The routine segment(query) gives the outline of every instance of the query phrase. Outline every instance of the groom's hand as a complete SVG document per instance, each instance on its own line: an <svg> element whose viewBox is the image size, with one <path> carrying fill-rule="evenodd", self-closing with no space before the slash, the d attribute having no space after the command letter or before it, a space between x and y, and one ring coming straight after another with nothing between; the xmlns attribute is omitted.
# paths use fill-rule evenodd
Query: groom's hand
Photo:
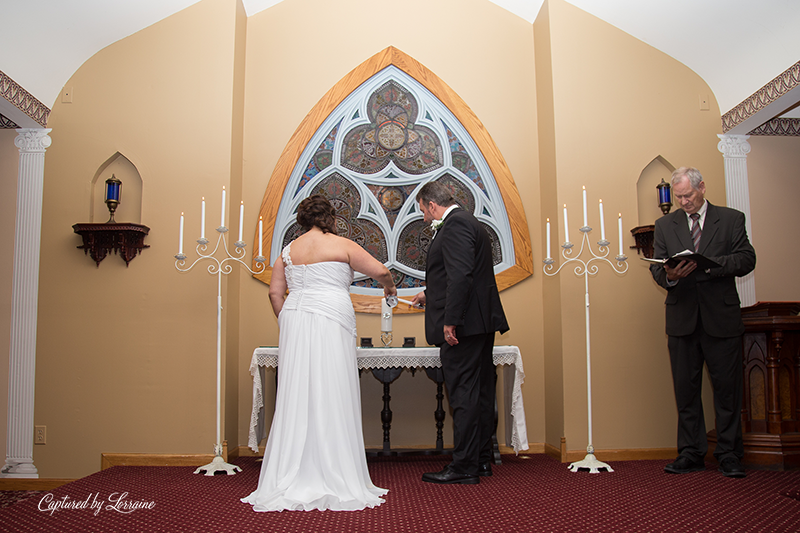
<svg viewBox="0 0 800 533"><path fill-rule="evenodd" d="M449 345L454 346L459 343L457 339L455 334L456 326L454 325L444 325L444 332L445 340Z"/></svg>
<svg viewBox="0 0 800 533"><path fill-rule="evenodd" d="M412 307L424 308L426 303L426 293L423 291L413 297L412 301Z"/></svg>

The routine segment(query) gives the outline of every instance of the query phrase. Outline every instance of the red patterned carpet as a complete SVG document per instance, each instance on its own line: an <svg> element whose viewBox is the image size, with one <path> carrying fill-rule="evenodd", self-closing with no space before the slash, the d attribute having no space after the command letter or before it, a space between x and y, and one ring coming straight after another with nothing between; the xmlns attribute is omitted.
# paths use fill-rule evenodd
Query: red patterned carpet
<svg viewBox="0 0 800 533"><path fill-rule="evenodd" d="M238 500L256 488L260 464L253 458L240 458L236 462L244 471L236 475L207 477L193 474L194 467L114 467L0 509L0 531L51 532L333 532L382 532L391 533L444 532L699 532L800 532L800 472L749 471L746 479L726 479L708 462L706 471L679 476L663 474L664 461L611 462L615 473L571 473L566 466L544 455L503 457L503 464L494 468L495 475L474 486L440 486L420 482L422 472L440 470L448 460L442 457L377 458L368 460L374 483L390 490L385 503L378 508L352 512L306 512L256 513ZM67 501L78 506L53 510L54 505Z"/></svg>

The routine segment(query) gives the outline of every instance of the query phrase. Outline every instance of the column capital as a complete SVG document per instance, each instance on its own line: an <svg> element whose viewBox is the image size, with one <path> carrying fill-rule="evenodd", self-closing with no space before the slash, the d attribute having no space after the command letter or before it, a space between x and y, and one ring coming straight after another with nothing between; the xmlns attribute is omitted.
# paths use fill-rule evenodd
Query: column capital
<svg viewBox="0 0 800 533"><path fill-rule="evenodd" d="M20 150L20 152L31 153L43 153L51 145L52 139L47 135L53 130L49 128L21 128L16 130L18 134L15 140L15 144Z"/></svg>
<svg viewBox="0 0 800 533"><path fill-rule="evenodd" d="M747 141L750 136L748 135L722 134L717 135L720 140L718 144L718 150L722 153L725 158L732 157L746 158L747 154L751 151L751 146Z"/></svg>

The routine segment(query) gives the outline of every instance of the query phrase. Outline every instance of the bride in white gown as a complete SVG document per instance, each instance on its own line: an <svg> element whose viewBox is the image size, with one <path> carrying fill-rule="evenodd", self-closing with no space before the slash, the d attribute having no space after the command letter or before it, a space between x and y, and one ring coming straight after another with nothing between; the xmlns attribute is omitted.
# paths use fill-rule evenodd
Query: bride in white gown
<svg viewBox="0 0 800 533"><path fill-rule="evenodd" d="M335 234L334 209L325 197L316 195L304 200L298 208L297 222L307 232L286 246L273 268L269 292L271 302L279 324L279 370L275 411L266 447L257 489L241 501L253 505L254 511L309 510L357 510L380 505L387 490L374 486L368 473L362 433L360 391L356 358L356 322L349 291L354 269L375 279L382 284L386 295L396 295L396 290L389 270L356 243Z"/></svg>

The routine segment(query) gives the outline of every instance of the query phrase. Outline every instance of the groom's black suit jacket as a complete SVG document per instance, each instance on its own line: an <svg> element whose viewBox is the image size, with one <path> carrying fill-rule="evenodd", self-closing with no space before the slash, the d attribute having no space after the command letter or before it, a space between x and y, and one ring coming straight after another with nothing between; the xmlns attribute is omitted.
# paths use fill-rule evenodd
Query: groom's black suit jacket
<svg viewBox="0 0 800 533"><path fill-rule="evenodd" d="M663 265L653 264L650 268L655 281L667 290L666 305L666 333L671 336L683 336L692 334L697 326L699 317L706 333L713 337L735 337L743 334L744 326L741 318L740 301L735 283L735 276L744 276L754 269L756 262L755 252L747 237L744 214L734 209L716 206L708 203L698 252L722 265L705 272L698 269L675 285L669 287ZM654 240L654 258L665 258L693 247L686 213L681 208L656 221Z"/></svg>
<svg viewBox="0 0 800 533"><path fill-rule="evenodd" d="M444 341L443 325L456 325L456 338L499 331L503 333L509 329L500 299L494 275L490 237L478 220L471 214L457 207L447 215L428 248L426 272L426 302L425 323L427 343L431 345L441 345Z"/></svg>

